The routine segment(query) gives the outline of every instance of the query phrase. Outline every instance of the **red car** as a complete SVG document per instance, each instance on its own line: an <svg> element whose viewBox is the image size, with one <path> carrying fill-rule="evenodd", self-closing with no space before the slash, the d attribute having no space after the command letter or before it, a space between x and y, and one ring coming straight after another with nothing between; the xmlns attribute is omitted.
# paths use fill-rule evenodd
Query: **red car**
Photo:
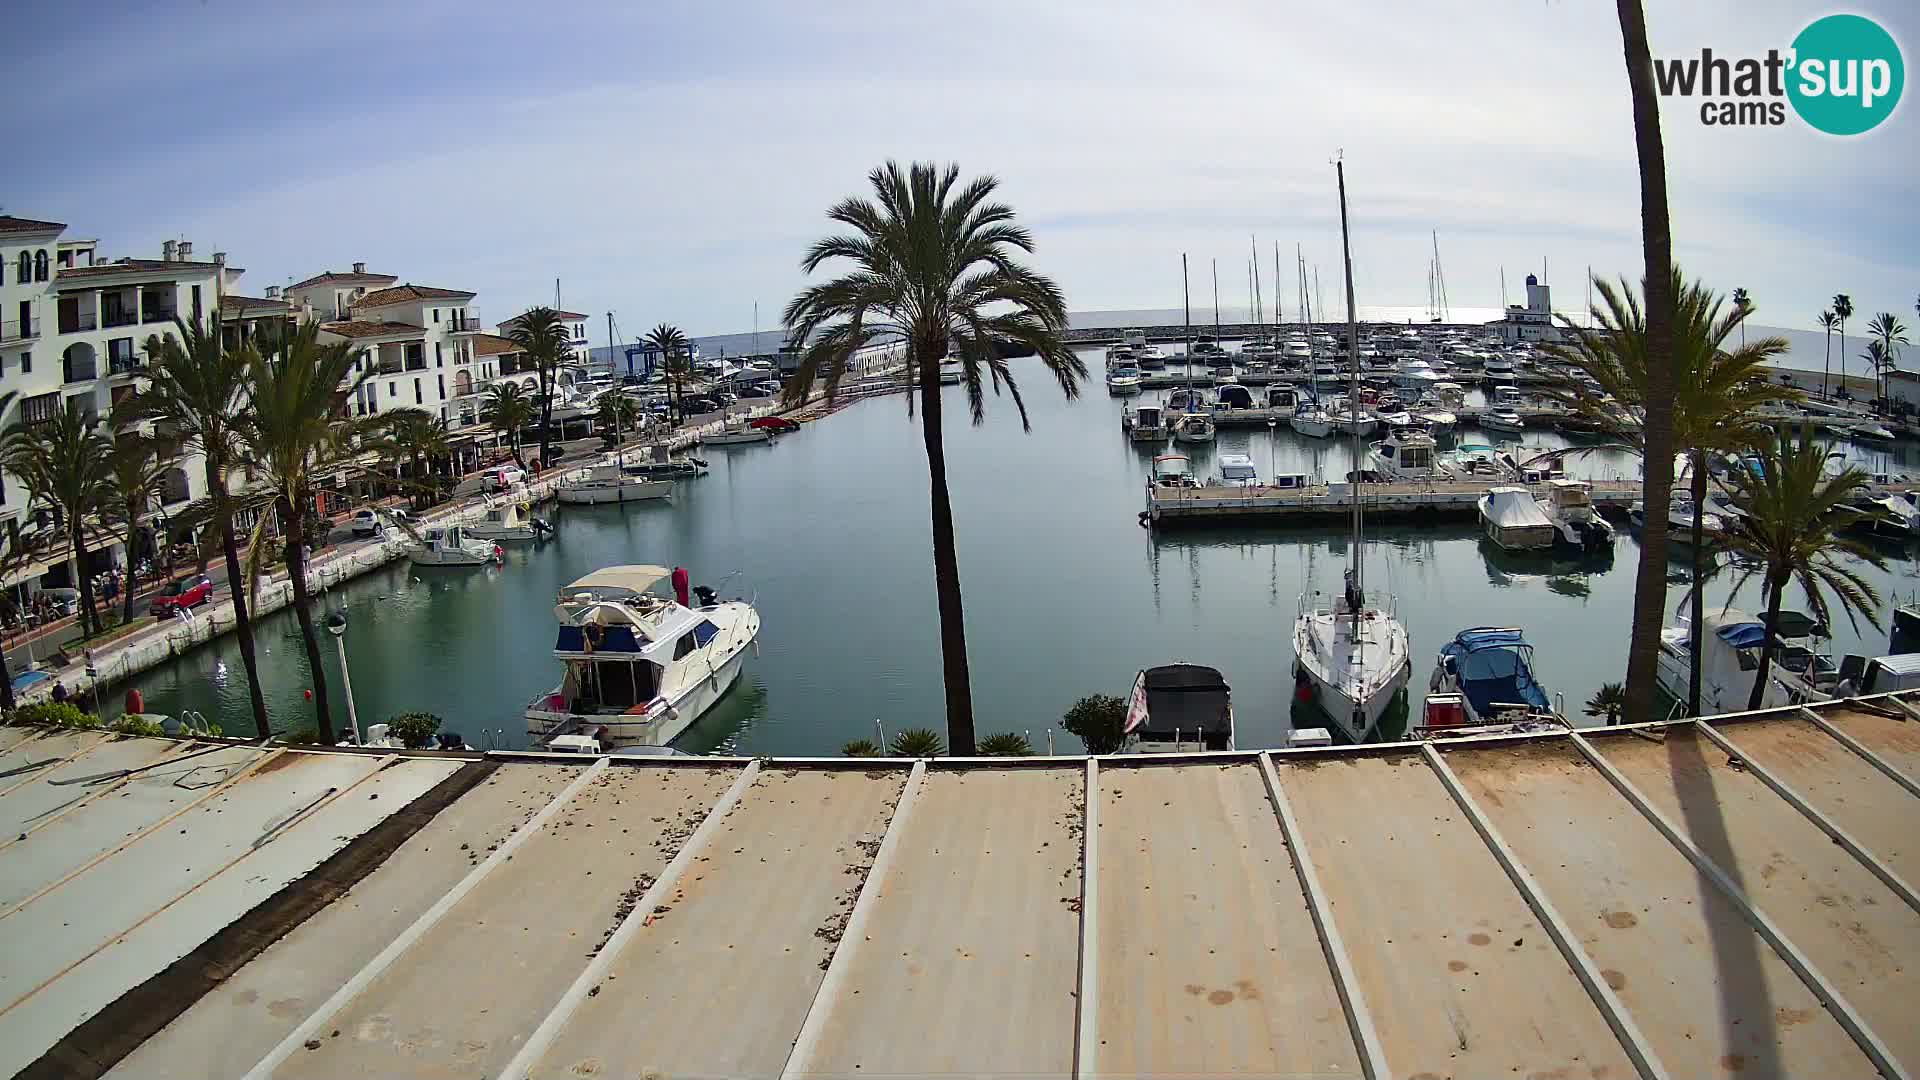
<svg viewBox="0 0 1920 1080"><path fill-rule="evenodd" d="M178 611L190 609L211 600L214 588L210 579L202 574L173 581L156 594L151 605L151 614L162 617L171 615Z"/></svg>

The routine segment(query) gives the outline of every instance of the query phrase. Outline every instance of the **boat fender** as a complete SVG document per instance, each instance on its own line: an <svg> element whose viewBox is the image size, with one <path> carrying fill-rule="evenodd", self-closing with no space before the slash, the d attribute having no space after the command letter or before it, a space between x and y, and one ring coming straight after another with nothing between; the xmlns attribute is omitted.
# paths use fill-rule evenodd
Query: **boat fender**
<svg viewBox="0 0 1920 1080"><path fill-rule="evenodd" d="M1141 510L1137 517L1137 523L1144 528L1150 528L1151 524L1150 520L1151 512L1146 510Z"/></svg>

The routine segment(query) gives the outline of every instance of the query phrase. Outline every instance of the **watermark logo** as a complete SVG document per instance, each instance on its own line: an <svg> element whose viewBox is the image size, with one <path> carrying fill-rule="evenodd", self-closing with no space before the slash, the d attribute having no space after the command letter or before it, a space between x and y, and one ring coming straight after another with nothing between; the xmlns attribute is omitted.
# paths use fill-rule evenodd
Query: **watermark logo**
<svg viewBox="0 0 1920 1080"><path fill-rule="evenodd" d="M1904 87L1904 60L1894 37L1873 20L1850 13L1822 17L1803 28L1786 51L1770 49L1764 57L1727 58L1703 47L1699 57L1654 60L1655 72L1662 97L1698 98L1700 123L1711 126L1778 126L1786 123L1788 107L1814 130L1846 137L1871 131L1895 111Z"/></svg>

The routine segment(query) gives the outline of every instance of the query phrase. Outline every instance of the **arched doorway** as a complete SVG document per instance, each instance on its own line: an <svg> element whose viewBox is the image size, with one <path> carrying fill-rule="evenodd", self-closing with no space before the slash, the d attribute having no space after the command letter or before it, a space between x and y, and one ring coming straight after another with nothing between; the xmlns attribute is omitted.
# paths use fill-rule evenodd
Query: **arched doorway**
<svg viewBox="0 0 1920 1080"><path fill-rule="evenodd" d="M69 383L92 380L98 377L97 353L91 344L83 341L75 343L67 347L62 356L63 374L63 381Z"/></svg>
<svg viewBox="0 0 1920 1080"><path fill-rule="evenodd" d="M470 395L473 391L471 373L464 369L457 372L454 381L454 390L456 398Z"/></svg>

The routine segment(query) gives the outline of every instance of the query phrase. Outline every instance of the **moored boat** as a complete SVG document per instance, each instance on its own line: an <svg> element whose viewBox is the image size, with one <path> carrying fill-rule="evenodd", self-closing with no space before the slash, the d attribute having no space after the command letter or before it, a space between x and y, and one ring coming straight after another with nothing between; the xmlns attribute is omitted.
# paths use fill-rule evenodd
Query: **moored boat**
<svg viewBox="0 0 1920 1080"><path fill-rule="evenodd" d="M1582 550L1604 546L1613 542L1614 528L1597 512L1591 496L1591 485L1584 481L1562 477L1548 480L1545 512L1556 528L1561 543Z"/></svg>
<svg viewBox="0 0 1920 1080"><path fill-rule="evenodd" d="M1505 485L1492 488L1478 500L1480 520L1485 534L1497 545L1508 550L1538 550L1552 547L1559 536L1559 530L1528 489L1520 486Z"/></svg>
<svg viewBox="0 0 1920 1080"><path fill-rule="evenodd" d="M1143 404L1136 407L1131 417L1128 429L1130 440L1137 442L1163 442L1170 436L1170 429L1161 406L1155 405Z"/></svg>
<svg viewBox="0 0 1920 1080"><path fill-rule="evenodd" d="M631 477L619 465L599 465L593 467L584 479L561 483L556 492L556 497L562 503L588 505L635 502L666 498L670 496L673 484L671 480Z"/></svg>
<svg viewBox="0 0 1920 1080"><path fill-rule="evenodd" d="M455 526L425 530L420 535L418 543L407 549L407 558L415 566L479 566L498 562L503 553L496 543L468 536L463 526Z"/></svg>
<svg viewBox="0 0 1920 1080"><path fill-rule="evenodd" d="M1533 719L1557 720L1545 688L1536 681L1531 665L1534 650L1518 628L1482 626L1462 630L1440 650L1428 687L1432 695L1457 695L1462 712L1462 726L1517 723ZM1435 722L1437 713L1444 718L1445 711L1428 709L1427 729L1456 725Z"/></svg>
<svg viewBox="0 0 1920 1080"><path fill-rule="evenodd" d="M1194 664L1170 664L1143 670L1137 676L1129 701L1124 730L1126 739L1121 752L1145 754L1235 750L1235 734L1230 689L1218 669Z"/></svg>
<svg viewBox="0 0 1920 1080"><path fill-rule="evenodd" d="M1482 414L1478 421L1480 428L1508 432L1521 432L1525 430L1525 421L1518 412L1510 409L1492 409Z"/></svg>
<svg viewBox="0 0 1920 1080"><path fill-rule="evenodd" d="M531 505L521 500L506 498L491 501L482 520L463 526L467 535L476 539L499 542L527 542L542 538L551 532L551 526L531 514Z"/></svg>
<svg viewBox="0 0 1920 1080"><path fill-rule="evenodd" d="M554 654L566 668L559 684L527 705L528 732L538 743L559 735L590 735L608 744L667 745L717 703L737 681L747 652L760 628L760 616L750 604L738 600L721 602L709 588L689 589L685 571L647 565L604 567L560 589L554 611L559 625ZM672 598L652 591L671 576L676 593Z"/></svg>
<svg viewBox="0 0 1920 1080"><path fill-rule="evenodd" d="M1173 437L1179 442L1210 442L1215 438L1216 430L1215 425L1211 417L1204 413L1194 412L1181 415L1174 423Z"/></svg>

